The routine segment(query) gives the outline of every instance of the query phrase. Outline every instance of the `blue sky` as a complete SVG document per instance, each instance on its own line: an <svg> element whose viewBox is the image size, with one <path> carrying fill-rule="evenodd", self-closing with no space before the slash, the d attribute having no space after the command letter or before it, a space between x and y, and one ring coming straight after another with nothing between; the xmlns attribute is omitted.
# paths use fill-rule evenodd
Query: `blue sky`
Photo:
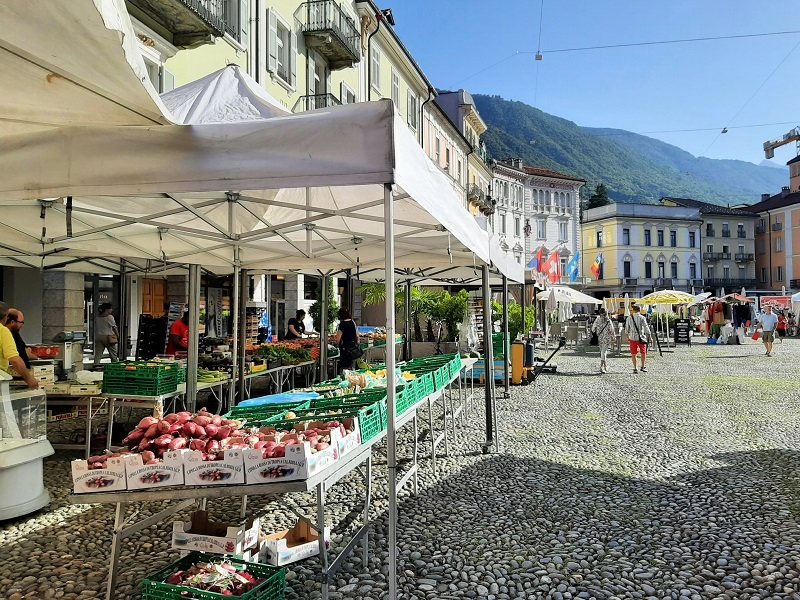
<svg viewBox="0 0 800 600"><path fill-rule="evenodd" d="M650 135L704 157L740 159L758 163L763 159L762 142L779 137L800 122L797 76L800 70L800 34L656 46L555 53L547 50L636 42L800 30L800 1L784 0L544 0L541 45L544 61L535 62L532 54L513 54L538 49L540 0L394 0L381 0L381 6L392 8L398 33L433 83L441 88L458 88L520 100L581 125L620 128ZM772 162L781 165L796 155L793 144L778 151ZM712 131L661 133L646 133L711 127ZM783 123L764 127L739 128L735 126ZM759 91L755 93L781 62L785 61ZM730 128L727 134L717 135L724 125ZM479 71L502 60L488 71Z"/></svg>

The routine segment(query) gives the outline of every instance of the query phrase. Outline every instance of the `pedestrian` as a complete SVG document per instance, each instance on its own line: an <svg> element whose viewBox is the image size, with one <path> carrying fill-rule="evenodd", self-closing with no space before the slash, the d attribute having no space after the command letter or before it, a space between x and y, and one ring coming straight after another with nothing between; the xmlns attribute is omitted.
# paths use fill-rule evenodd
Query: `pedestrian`
<svg viewBox="0 0 800 600"><path fill-rule="evenodd" d="M787 318L783 312L778 315L778 320L776 328L777 333L779 337L780 343L782 344L787 334L788 322Z"/></svg>
<svg viewBox="0 0 800 600"><path fill-rule="evenodd" d="M99 307L99 313L95 320L94 343L94 359L93 366L95 369L100 366L104 352L108 351L111 362L118 362L117 346L119 341L119 332L114 318L112 314L112 305L109 303L102 303Z"/></svg>
<svg viewBox="0 0 800 600"><path fill-rule="evenodd" d="M598 316L592 325L591 332L597 335L597 340L600 351L600 373L607 373L607 355L609 350L616 342L616 332L614 324L611 318L609 317L605 308L601 307L598 311Z"/></svg>
<svg viewBox="0 0 800 600"><path fill-rule="evenodd" d="M762 331L762 338L766 351L765 356L773 356L773 349L774 337L778 322L778 317L773 312L772 305L767 305L765 308L765 312L761 314L757 322L756 330L761 329Z"/></svg>
<svg viewBox="0 0 800 600"><path fill-rule="evenodd" d="M6 318L6 326L11 332L14 339L19 356L24 361L26 368L31 369L30 359L36 360L38 358L27 346L21 336L21 330L25 322L25 318L23 313L16 309L12 308L8 310Z"/></svg>
<svg viewBox="0 0 800 600"><path fill-rule="evenodd" d="M363 355L363 351L360 348L358 341L357 327L349 311L344 307L339 310L338 316L339 318L338 332L333 336L333 342L339 347L339 367L340 371L353 368L354 361Z"/></svg>
<svg viewBox="0 0 800 600"><path fill-rule="evenodd" d="M634 305L631 310L631 315L626 318L625 325L625 332L628 338L633 366L633 373L642 372L646 372L646 363L647 347L651 334L647 319L641 314L641 310L638 305ZM640 357L640 367L637 371L637 353Z"/></svg>
<svg viewBox="0 0 800 600"><path fill-rule="evenodd" d="M8 310L6 305L0 301L0 370L9 375L11 368L19 375L23 378L29 388L34 389L38 388L39 384L32 371L25 367L25 363L20 356L11 331L6 327L7 315Z"/></svg>
<svg viewBox="0 0 800 600"><path fill-rule="evenodd" d="M189 325L189 314L186 310L181 319L174 322L170 328L168 338L165 354L175 356L178 351L188 351Z"/></svg>
<svg viewBox="0 0 800 600"><path fill-rule="evenodd" d="M292 340L301 339L305 333L305 326L304 321L306 314L305 310L301 309L297 309L295 318L290 318L287 325L287 331L284 338L286 340Z"/></svg>

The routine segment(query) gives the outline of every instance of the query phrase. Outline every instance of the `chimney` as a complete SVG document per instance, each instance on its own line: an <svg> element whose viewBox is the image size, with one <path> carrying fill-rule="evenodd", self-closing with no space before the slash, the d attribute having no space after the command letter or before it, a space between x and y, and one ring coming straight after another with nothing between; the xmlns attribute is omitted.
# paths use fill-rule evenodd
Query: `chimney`
<svg viewBox="0 0 800 600"><path fill-rule="evenodd" d="M761 196L761 201L765 201L769 199L772 196L768 193L762 193Z"/></svg>
<svg viewBox="0 0 800 600"><path fill-rule="evenodd" d="M784 186L781 190L781 197L784 198L789 195L790 191L790 189L788 186Z"/></svg>
<svg viewBox="0 0 800 600"><path fill-rule="evenodd" d="M395 26L395 21L393 15L392 9L388 8L386 9L382 9L381 12L383 15L386 21L393 27Z"/></svg>
<svg viewBox="0 0 800 600"><path fill-rule="evenodd" d="M521 158L517 158L513 160L513 164L516 168L521 169L523 168L523 161Z"/></svg>

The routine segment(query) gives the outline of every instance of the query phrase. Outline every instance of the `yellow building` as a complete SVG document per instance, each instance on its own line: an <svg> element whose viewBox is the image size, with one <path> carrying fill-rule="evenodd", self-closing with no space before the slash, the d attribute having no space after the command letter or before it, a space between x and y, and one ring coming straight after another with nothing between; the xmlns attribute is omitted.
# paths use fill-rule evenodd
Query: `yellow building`
<svg viewBox="0 0 800 600"><path fill-rule="evenodd" d="M701 290L703 286L702 271L701 228L702 218L697 208L615 203L585 211L581 228L583 273L592 279L586 291L598 297L623 296L626 292L632 297L637 297L658 289ZM591 269L598 256L602 257L599 276L594 278Z"/></svg>

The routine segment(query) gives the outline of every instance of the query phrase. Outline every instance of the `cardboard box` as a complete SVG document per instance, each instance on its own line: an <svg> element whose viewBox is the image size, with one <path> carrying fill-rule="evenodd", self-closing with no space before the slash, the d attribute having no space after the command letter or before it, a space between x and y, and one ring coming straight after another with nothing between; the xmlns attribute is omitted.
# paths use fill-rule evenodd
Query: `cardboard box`
<svg viewBox="0 0 800 600"><path fill-rule="evenodd" d="M61 395L69 395L71 386L70 382L49 382L44 384L40 387L48 394Z"/></svg>
<svg viewBox="0 0 800 600"><path fill-rule="evenodd" d="M180 521L173 522L172 548L184 551L191 551L195 550L215 554L227 554L242 555L247 552L251 556L250 549L258 550L260 519L252 519L240 525L233 525L225 523L214 523L209 520L207 511L198 511L192 514L191 521L184 522Z"/></svg>
<svg viewBox="0 0 800 600"><path fill-rule="evenodd" d="M353 417L349 418L345 418L342 422L347 429L353 428L353 432L339 438L339 453L340 457L344 456L349 453L359 448L361 444L361 438L359 425L357 417Z"/></svg>
<svg viewBox="0 0 800 600"><path fill-rule="evenodd" d="M105 492L126 490L127 486L124 461L120 458L108 458L107 469L89 469L87 460L74 460L71 464L74 494Z"/></svg>
<svg viewBox="0 0 800 600"><path fill-rule="evenodd" d="M101 384L71 384L69 388L69 394L76 396L93 396L101 394Z"/></svg>
<svg viewBox="0 0 800 600"><path fill-rule="evenodd" d="M259 562L279 566L293 563L319 554L319 535L305 520L299 520L295 526L291 529L278 532L261 537ZM325 526L324 535L326 548L330 550L330 528Z"/></svg>
<svg viewBox="0 0 800 600"><path fill-rule="evenodd" d="M186 451L182 453L184 468L184 479L186 485L222 485L241 484L245 483L243 459L241 450L225 450L223 460L209 461L203 461L201 451Z"/></svg>
<svg viewBox="0 0 800 600"><path fill-rule="evenodd" d="M184 469L182 455L182 451L170 451L163 454L163 458L158 464L150 465L143 464L142 455L137 453L125 456L123 460L125 464L127 486L128 490L146 489L184 484Z"/></svg>
<svg viewBox="0 0 800 600"><path fill-rule="evenodd" d="M340 436L338 430L331 430L331 444L327 449L313 453L309 441L287 446L285 456L278 458L263 458L263 451L253 449L244 451L244 464L247 484L268 483L304 479L330 466L338 460ZM297 439L297 435L289 434L281 437L282 440L291 439Z"/></svg>

